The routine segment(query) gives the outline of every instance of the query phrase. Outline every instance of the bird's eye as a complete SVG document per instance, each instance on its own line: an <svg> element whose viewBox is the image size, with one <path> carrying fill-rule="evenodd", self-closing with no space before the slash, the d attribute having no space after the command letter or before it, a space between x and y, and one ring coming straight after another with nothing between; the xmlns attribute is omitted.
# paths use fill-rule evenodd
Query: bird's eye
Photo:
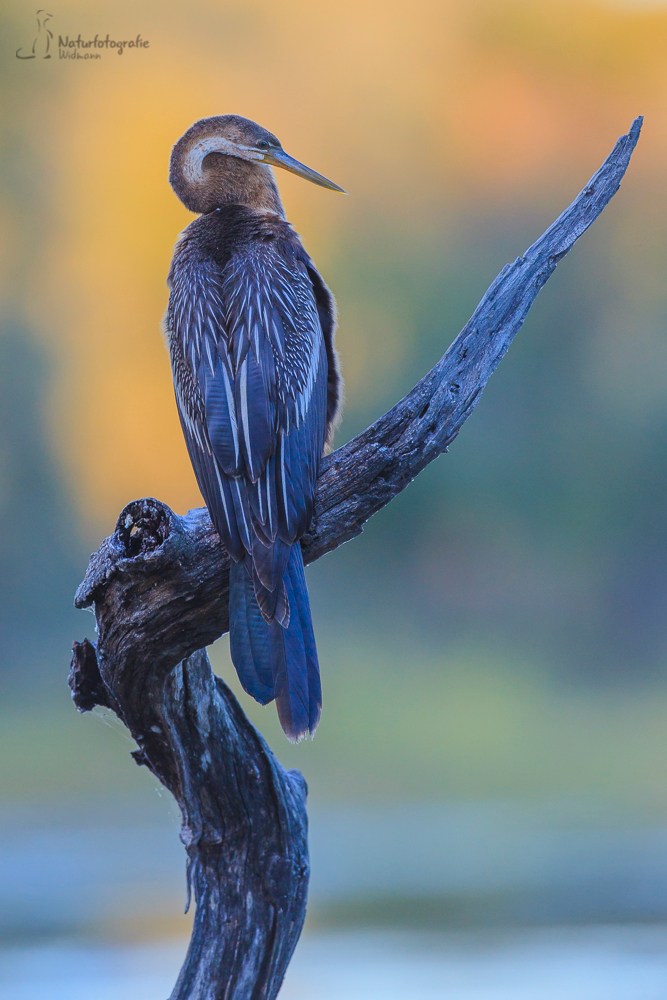
<svg viewBox="0 0 667 1000"><path fill-rule="evenodd" d="M255 145L257 149L263 150L267 150L269 148L269 144L268 141L264 140L258 140Z"/></svg>

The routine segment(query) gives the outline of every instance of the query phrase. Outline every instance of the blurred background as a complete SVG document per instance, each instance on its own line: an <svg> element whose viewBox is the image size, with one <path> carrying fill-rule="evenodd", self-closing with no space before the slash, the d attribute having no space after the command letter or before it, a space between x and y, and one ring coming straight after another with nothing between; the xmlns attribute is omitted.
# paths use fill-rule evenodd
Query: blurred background
<svg viewBox="0 0 667 1000"><path fill-rule="evenodd" d="M445 351L498 271L532 243L579 191L638 113L647 118L621 192L554 274L454 446L348 544L311 567L308 575L324 685L324 715L314 743L288 746L272 709L240 700L285 765L300 768L309 782L313 873L309 922L283 992L284 1000L584 998L663 998L667 993L667 205L667 3L578 0L341 0L333 6L299 0L195 0L185 4L62 0L50 9L50 60L31 4L9 0L1 6L0 571L0 997L14 1000L164 998L172 988L187 942L183 859L176 806L128 756L134 744L111 714L76 715L66 684L70 641L94 634L94 620L71 606L87 562L127 501L155 495L181 513L202 504L181 438L160 326L172 243L191 218L166 183L170 146L195 119L233 110L275 131L289 152L346 188L345 199L280 173L285 208L339 302L339 346L349 400L337 441L342 444L395 402ZM94 60L59 59L58 39L79 36L147 39L150 45ZM215 667L237 690L224 637L210 650Z"/></svg>

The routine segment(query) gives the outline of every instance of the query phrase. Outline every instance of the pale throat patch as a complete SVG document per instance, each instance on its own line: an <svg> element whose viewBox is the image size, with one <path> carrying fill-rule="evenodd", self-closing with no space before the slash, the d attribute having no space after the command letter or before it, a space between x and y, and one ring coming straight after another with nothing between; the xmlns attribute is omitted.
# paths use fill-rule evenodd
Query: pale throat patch
<svg viewBox="0 0 667 1000"><path fill-rule="evenodd" d="M197 143L186 156L183 163L183 173L186 180L192 184L200 184L205 180L202 167L203 160L209 153L216 152L238 157L241 149L246 155L247 159L261 162L265 157L262 153L229 141L220 136L210 136Z"/></svg>

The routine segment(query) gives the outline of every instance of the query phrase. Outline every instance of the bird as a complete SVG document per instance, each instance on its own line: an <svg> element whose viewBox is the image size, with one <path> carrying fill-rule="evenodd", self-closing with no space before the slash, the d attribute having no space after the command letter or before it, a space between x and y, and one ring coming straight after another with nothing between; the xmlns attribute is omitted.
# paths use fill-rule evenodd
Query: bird
<svg viewBox="0 0 667 1000"><path fill-rule="evenodd" d="M321 715L321 681L300 541L311 524L320 464L340 418L343 387L335 344L336 310L334 298L285 215L273 170L275 166L335 192L343 189L287 154L276 136L253 121L232 113L197 120L172 147L168 177L173 190L185 207L198 215L177 238L168 278L169 300L165 322L178 413L193 469L214 526L230 557L229 610L230 653L243 689L263 705L275 700L282 729L292 743L314 733Z"/></svg>

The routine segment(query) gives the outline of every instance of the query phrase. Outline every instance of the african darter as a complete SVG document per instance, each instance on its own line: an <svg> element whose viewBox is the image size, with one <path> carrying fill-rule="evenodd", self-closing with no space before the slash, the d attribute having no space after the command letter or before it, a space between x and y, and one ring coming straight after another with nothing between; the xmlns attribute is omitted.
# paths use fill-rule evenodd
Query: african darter
<svg viewBox="0 0 667 1000"><path fill-rule="evenodd" d="M233 114L199 120L175 143L170 162L170 183L185 207L199 215L178 238L169 277L170 295L166 323L179 416L195 474L213 522L231 558L229 611L230 653L244 689L263 705L275 698L282 727L292 741L314 732L321 712L321 686L300 542L311 521L320 461L336 425L343 390L334 346L335 310L334 299L286 218L271 167L280 167L333 191L343 190L284 152L277 137L253 122Z"/></svg>

